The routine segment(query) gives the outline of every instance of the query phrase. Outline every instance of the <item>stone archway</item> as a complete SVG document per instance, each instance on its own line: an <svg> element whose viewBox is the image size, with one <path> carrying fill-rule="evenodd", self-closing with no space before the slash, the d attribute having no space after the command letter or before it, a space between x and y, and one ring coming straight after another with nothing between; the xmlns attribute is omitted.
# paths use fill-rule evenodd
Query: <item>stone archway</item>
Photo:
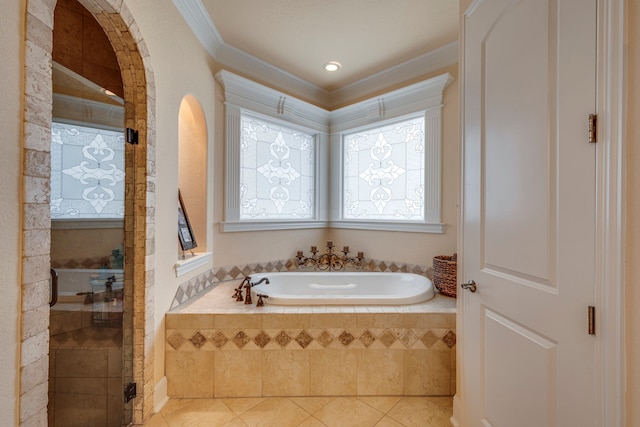
<svg viewBox="0 0 640 427"><path fill-rule="evenodd" d="M81 4L91 12L102 27L114 48L122 73L125 104L125 126L139 131L139 142L137 146L127 146L125 157L126 176L125 181L125 324L133 331L131 339L125 339L124 351L125 361L132 368L124 370L133 373L132 378L125 378L125 382L137 382L137 395L133 408L133 424L142 424L153 412L153 309L150 294L153 290L154 274L152 266L147 264L147 256L153 255L153 201L155 169L154 149L154 101L155 87L146 45L130 12L122 0L78 0ZM57 0L27 0L26 33L23 168L23 232L21 326L20 425L47 425L49 312L48 299L49 292L50 198L50 151L52 107L51 59L54 10Z"/></svg>

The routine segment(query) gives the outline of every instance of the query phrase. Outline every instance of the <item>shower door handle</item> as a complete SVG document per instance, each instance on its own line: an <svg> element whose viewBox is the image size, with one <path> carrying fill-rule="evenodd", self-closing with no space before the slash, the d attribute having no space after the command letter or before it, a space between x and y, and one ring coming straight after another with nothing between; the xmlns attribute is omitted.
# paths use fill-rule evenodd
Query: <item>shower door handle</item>
<svg viewBox="0 0 640 427"><path fill-rule="evenodd" d="M57 302L58 298L58 274L55 269L51 268L50 270L51 280L51 299L49 303L50 307L54 306Z"/></svg>
<svg viewBox="0 0 640 427"><path fill-rule="evenodd" d="M475 293L477 290L477 286L474 280L469 280L468 282L461 284L461 287L466 290L468 290L473 293Z"/></svg>

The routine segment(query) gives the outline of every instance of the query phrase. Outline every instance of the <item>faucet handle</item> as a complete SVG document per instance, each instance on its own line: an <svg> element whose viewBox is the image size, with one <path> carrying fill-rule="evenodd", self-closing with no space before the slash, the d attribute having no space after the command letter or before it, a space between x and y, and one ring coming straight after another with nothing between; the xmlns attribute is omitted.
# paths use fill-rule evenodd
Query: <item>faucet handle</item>
<svg viewBox="0 0 640 427"><path fill-rule="evenodd" d="M257 307L261 307L264 306L263 298L269 298L269 296L264 294L256 294L258 298L258 300L256 304Z"/></svg>
<svg viewBox="0 0 640 427"><path fill-rule="evenodd" d="M240 301L240 302L244 300L242 292L242 288L238 288L236 289L235 290L235 294L233 295L233 299L234 297L236 301Z"/></svg>

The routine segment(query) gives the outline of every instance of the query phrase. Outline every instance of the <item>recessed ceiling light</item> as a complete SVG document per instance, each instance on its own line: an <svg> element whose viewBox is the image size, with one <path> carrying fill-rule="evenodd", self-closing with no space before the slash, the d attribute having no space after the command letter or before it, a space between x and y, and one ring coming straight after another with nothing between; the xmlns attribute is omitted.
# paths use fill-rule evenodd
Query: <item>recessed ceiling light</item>
<svg viewBox="0 0 640 427"><path fill-rule="evenodd" d="M336 71L340 69L341 68L341 64L339 62L335 61L331 61L325 64L324 65L324 69L327 71Z"/></svg>
<svg viewBox="0 0 640 427"><path fill-rule="evenodd" d="M117 95L113 92L107 89L103 88L102 91L105 95L111 96L112 96L112 97Z"/></svg>

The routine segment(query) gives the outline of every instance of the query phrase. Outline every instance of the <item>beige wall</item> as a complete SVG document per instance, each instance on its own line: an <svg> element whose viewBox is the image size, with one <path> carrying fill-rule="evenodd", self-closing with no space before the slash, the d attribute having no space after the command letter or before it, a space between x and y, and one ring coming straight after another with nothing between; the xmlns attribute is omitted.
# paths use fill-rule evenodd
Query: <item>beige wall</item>
<svg viewBox="0 0 640 427"><path fill-rule="evenodd" d="M23 81L24 49L23 44L26 0L18 0L9 2L3 2L0 15L0 26L2 34L0 41L0 84L3 90L0 106L0 163L0 198L1 202L0 233L2 240L0 247L0 287L2 294L0 298L0 340L2 347L0 354L0 413L6 425L18 425L18 400L9 397L18 395L19 374L20 312L21 255L22 251L20 234L21 226L21 203L22 199L21 160Z"/></svg>
<svg viewBox="0 0 640 427"><path fill-rule="evenodd" d="M178 12L170 1L142 0L127 0L126 4L134 17L148 48L156 87L156 115L155 130L156 146L155 240L155 256L153 262L155 266L154 305L154 333L155 337L154 360L154 383L160 381L164 375L164 315L169 308L178 286L191 276L176 277L174 267L178 257L177 223L179 111L182 100L185 95L191 94L197 98L202 107L209 130L214 128L214 104L215 88L213 75L210 71L207 55Z"/></svg>
<svg viewBox="0 0 640 427"><path fill-rule="evenodd" d="M627 376L628 380L627 409L627 427L634 427L640 425L640 288L640 264L638 260L640 256L640 172L640 147L638 143L640 136L640 0L628 0L627 26L628 30L628 68L627 72L628 82L627 141L626 148L627 170L626 191L627 203L627 228L626 232L627 244L626 294L627 334Z"/></svg>
<svg viewBox="0 0 640 427"><path fill-rule="evenodd" d="M60 261L72 259L99 258L108 258L112 255L112 250L116 249L123 244L124 232L123 228L103 228L99 229L54 229L51 233L51 261Z"/></svg>

